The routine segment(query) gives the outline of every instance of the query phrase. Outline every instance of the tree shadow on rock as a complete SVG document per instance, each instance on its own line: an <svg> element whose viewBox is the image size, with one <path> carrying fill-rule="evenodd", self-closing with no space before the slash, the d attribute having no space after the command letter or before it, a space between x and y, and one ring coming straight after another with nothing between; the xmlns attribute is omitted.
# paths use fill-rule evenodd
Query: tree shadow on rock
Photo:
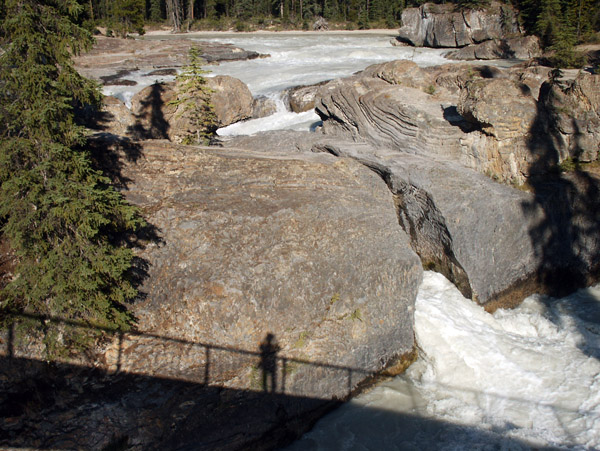
<svg viewBox="0 0 600 451"><path fill-rule="evenodd" d="M163 109L165 102L163 98L166 90L162 83L156 83L151 86L150 92L144 99L140 101L140 106L139 111L135 116L135 124L128 129L128 134L132 136L136 139L169 139L168 131L170 126L164 116Z"/></svg>
<svg viewBox="0 0 600 451"><path fill-rule="evenodd" d="M106 133L97 133L88 140L88 147L94 167L102 172L111 182L114 187L122 191L127 190L132 180L124 174L125 164L135 164L143 158L143 145L129 138ZM122 246L140 251L144 249L149 243L164 244L160 229L153 224L145 220L143 225L133 233L122 233L112 235L111 240L114 245ZM138 291L149 275L150 262L140 256L134 256L131 267L127 275L129 280ZM147 295L142 292L138 292L137 300L144 299Z"/></svg>
<svg viewBox="0 0 600 451"><path fill-rule="evenodd" d="M581 133L576 122L572 119L574 145L569 152L573 159L566 159L566 142L558 127L557 113L547 100L553 83L547 82L541 88L537 115L528 145L533 159L528 183L533 191L532 199L521 204L527 216L533 219L529 234L538 266L536 277L539 290L551 297L543 297L549 319L559 323L559 315L553 307L557 297L562 297L597 280L600 267L600 178L584 169L576 160L585 150L581 146ZM589 355L598 355L586 342L579 347ZM596 302L595 312L590 312L590 316L600 319L600 303ZM582 337L589 337L582 322L578 321ZM558 164L562 161L572 162L567 172Z"/></svg>

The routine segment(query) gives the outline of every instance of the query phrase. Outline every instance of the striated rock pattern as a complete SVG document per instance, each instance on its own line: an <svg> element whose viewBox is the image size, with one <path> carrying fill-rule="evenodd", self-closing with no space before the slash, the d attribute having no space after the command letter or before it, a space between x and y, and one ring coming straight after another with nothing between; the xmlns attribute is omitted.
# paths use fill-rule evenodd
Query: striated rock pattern
<svg viewBox="0 0 600 451"><path fill-rule="evenodd" d="M406 8L402 14L402 26L399 31L398 40L419 47L449 48L462 47L472 44L494 39L499 39L519 32L516 14L511 8L495 5L487 11L475 10L453 11L450 6L427 3L417 8Z"/></svg>
<svg viewBox="0 0 600 451"><path fill-rule="evenodd" d="M316 111L323 120L323 131L327 134L351 135L356 141L366 140L375 144L389 147L411 153L439 153L460 158L460 145L459 140L463 133L459 127L455 126L444 117L447 113L444 106L444 102L418 89L399 85L393 85L377 78L359 75L345 79L333 81L322 88L316 106Z"/></svg>
<svg viewBox="0 0 600 451"><path fill-rule="evenodd" d="M598 178L587 172L555 176L556 165L568 157L597 159L597 75L584 74L563 85L543 83L548 70L535 67L518 66L508 70L488 67L450 66L420 69L406 62L394 62L370 67L361 74L326 84L321 90L316 109L323 120L323 140L314 144L313 149L356 158L379 173L397 196L401 221L425 265L443 272L460 287L464 294L490 306L520 300L527 294L537 291L559 292L567 287L584 286L598 269L600 219L591 205L599 205L600 191ZM532 194L500 185L495 181L528 182L527 188Z"/></svg>
<svg viewBox="0 0 600 451"><path fill-rule="evenodd" d="M502 180L523 183L532 174L541 174L569 157L589 161L596 159L598 144L597 125L598 118L597 75L583 74L565 85L539 91L549 75L549 68L521 65L506 69L488 66L446 65L422 69L407 61L397 61L373 66L354 76L325 84L320 90L315 109L323 121L324 134L344 136L358 142L366 142L408 153L443 156L459 162L465 166Z"/></svg>

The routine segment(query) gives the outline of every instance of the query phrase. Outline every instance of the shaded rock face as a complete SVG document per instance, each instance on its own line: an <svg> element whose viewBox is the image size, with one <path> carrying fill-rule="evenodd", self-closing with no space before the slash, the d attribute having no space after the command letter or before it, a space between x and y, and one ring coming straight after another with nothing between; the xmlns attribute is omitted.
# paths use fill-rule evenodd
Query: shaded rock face
<svg viewBox="0 0 600 451"><path fill-rule="evenodd" d="M564 88L556 84L546 83L542 88L540 95L540 103L545 114L545 130L551 134L553 144L558 153L557 160L572 157L584 162L595 161L598 157L598 152L600 148L600 76L582 73Z"/></svg>
<svg viewBox="0 0 600 451"><path fill-rule="evenodd" d="M533 180L534 193L524 192L495 182L489 178L447 160L429 156L403 154L365 144L343 143L339 139L321 142L314 149L354 158L381 174L396 197L401 225L411 237L411 242L426 268L441 272L458 286L463 294L493 310L499 306L517 305L526 296L535 292L546 292L559 295L590 283L598 270L600 219L597 209L600 205L600 178L587 174L574 174L548 180Z"/></svg>
<svg viewBox="0 0 600 451"><path fill-rule="evenodd" d="M538 38L534 36L524 36L512 38L497 40L496 39L477 44L473 44L447 53L445 56L450 59L461 60L482 60L505 59L522 59L526 60L541 56L542 52Z"/></svg>
<svg viewBox="0 0 600 451"><path fill-rule="evenodd" d="M135 123L128 133L139 139L169 139L177 141L190 134L195 132L193 124L190 123L189 118L184 112L185 105L177 105L172 102L177 100L178 92L176 83L162 83L149 86L138 93L132 98L132 112L135 119ZM210 95L219 128L251 117L253 113L254 100L247 86L239 80L228 76L207 77L207 86L214 91Z"/></svg>
<svg viewBox="0 0 600 451"><path fill-rule="evenodd" d="M462 47L472 44L499 38L519 32L516 15L512 9L495 5L487 11L475 10L454 11L445 5L425 4L418 8L406 8L402 14L402 26L399 31L398 40L419 47L449 48Z"/></svg>

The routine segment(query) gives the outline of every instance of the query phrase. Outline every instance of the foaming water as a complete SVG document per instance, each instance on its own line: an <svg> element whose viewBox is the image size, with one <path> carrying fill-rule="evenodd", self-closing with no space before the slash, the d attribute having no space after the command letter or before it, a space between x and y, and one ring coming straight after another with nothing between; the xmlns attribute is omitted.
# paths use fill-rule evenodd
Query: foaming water
<svg viewBox="0 0 600 451"><path fill-rule="evenodd" d="M348 76L373 64L400 59L410 59L422 66L440 64L448 61L442 57L444 50L434 49L417 49L405 47L395 47L391 45L392 34L299 34L279 35L275 34L231 35L208 38L204 36L200 40L234 44L247 50L252 50L271 56L254 60L224 63L219 66L209 68L214 75L223 74L238 78L246 83L254 96L264 96L280 99L283 91L292 87L312 84L327 80ZM308 130L320 119L314 111L298 114L290 112L279 100L277 111L269 117L253 120L219 129L218 134L222 136L245 135L254 134L262 131L288 129L299 130Z"/></svg>
<svg viewBox="0 0 600 451"><path fill-rule="evenodd" d="M392 47L393 33L377 34L344 33L320 34L280 34L272 33L266 34L221 33L213 35L192 36L193 41L227 43L269 56L252 60L225 62L217 66L209 65L204 68L212 72L206 76L229 75L245 82L254 96L265 96L275 100L278 110L271 116L232 125L218 130L219 135L224 136L253 134L262 131L286 129L309 130L320 119L314 111L298 114L288 111L282 100L283 91L292 87L312 84L327 80L348 76L373 64L400 59L412 60L423 67L448 62L442 55L447 50L403 47ZM174 77L159 77L147 76L149 71L136 71L125 77L138 83L134 87L109 86L104 88L104 94L119 97L130 108L133 95L156 81L172 81ZM152 37L154 39L171 39L172 35Z"/></svg>
<svg viewBox="0 0 600 451"><path fill-rule="evenodd" d="M462 296L454 286L439 274L426 272L416 303L415 328L420 357L405 374L379 386L353 400L320 421L313 430L288 449L297 450L454 449L523 449L540 448L567 449L599 449L600 443L600 287L596 286L559 300L535 295L526 299L518 309L501 310L492 315Z"/></svg>

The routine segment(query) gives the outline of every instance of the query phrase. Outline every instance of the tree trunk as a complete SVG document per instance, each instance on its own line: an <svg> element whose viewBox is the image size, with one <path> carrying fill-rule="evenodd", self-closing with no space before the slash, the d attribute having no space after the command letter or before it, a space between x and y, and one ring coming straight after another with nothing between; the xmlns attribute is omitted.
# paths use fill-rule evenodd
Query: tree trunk
<svg viewBox="0 0 600 451"><path fill-rule="evenodd" d="M189 28L194 20L194 6L195 0L189 0L188 5L188 18L187 16L188 24L188 30L189 32Z"/></svg>
<svg viewBox="0 0 600 451"><path fill-rule="evenodd" d="M181 32L182 20L182 11L181 4L180 0L167 0L166 4L167 10L167 15L172 25L172 32L177 33Z"/></svg>

